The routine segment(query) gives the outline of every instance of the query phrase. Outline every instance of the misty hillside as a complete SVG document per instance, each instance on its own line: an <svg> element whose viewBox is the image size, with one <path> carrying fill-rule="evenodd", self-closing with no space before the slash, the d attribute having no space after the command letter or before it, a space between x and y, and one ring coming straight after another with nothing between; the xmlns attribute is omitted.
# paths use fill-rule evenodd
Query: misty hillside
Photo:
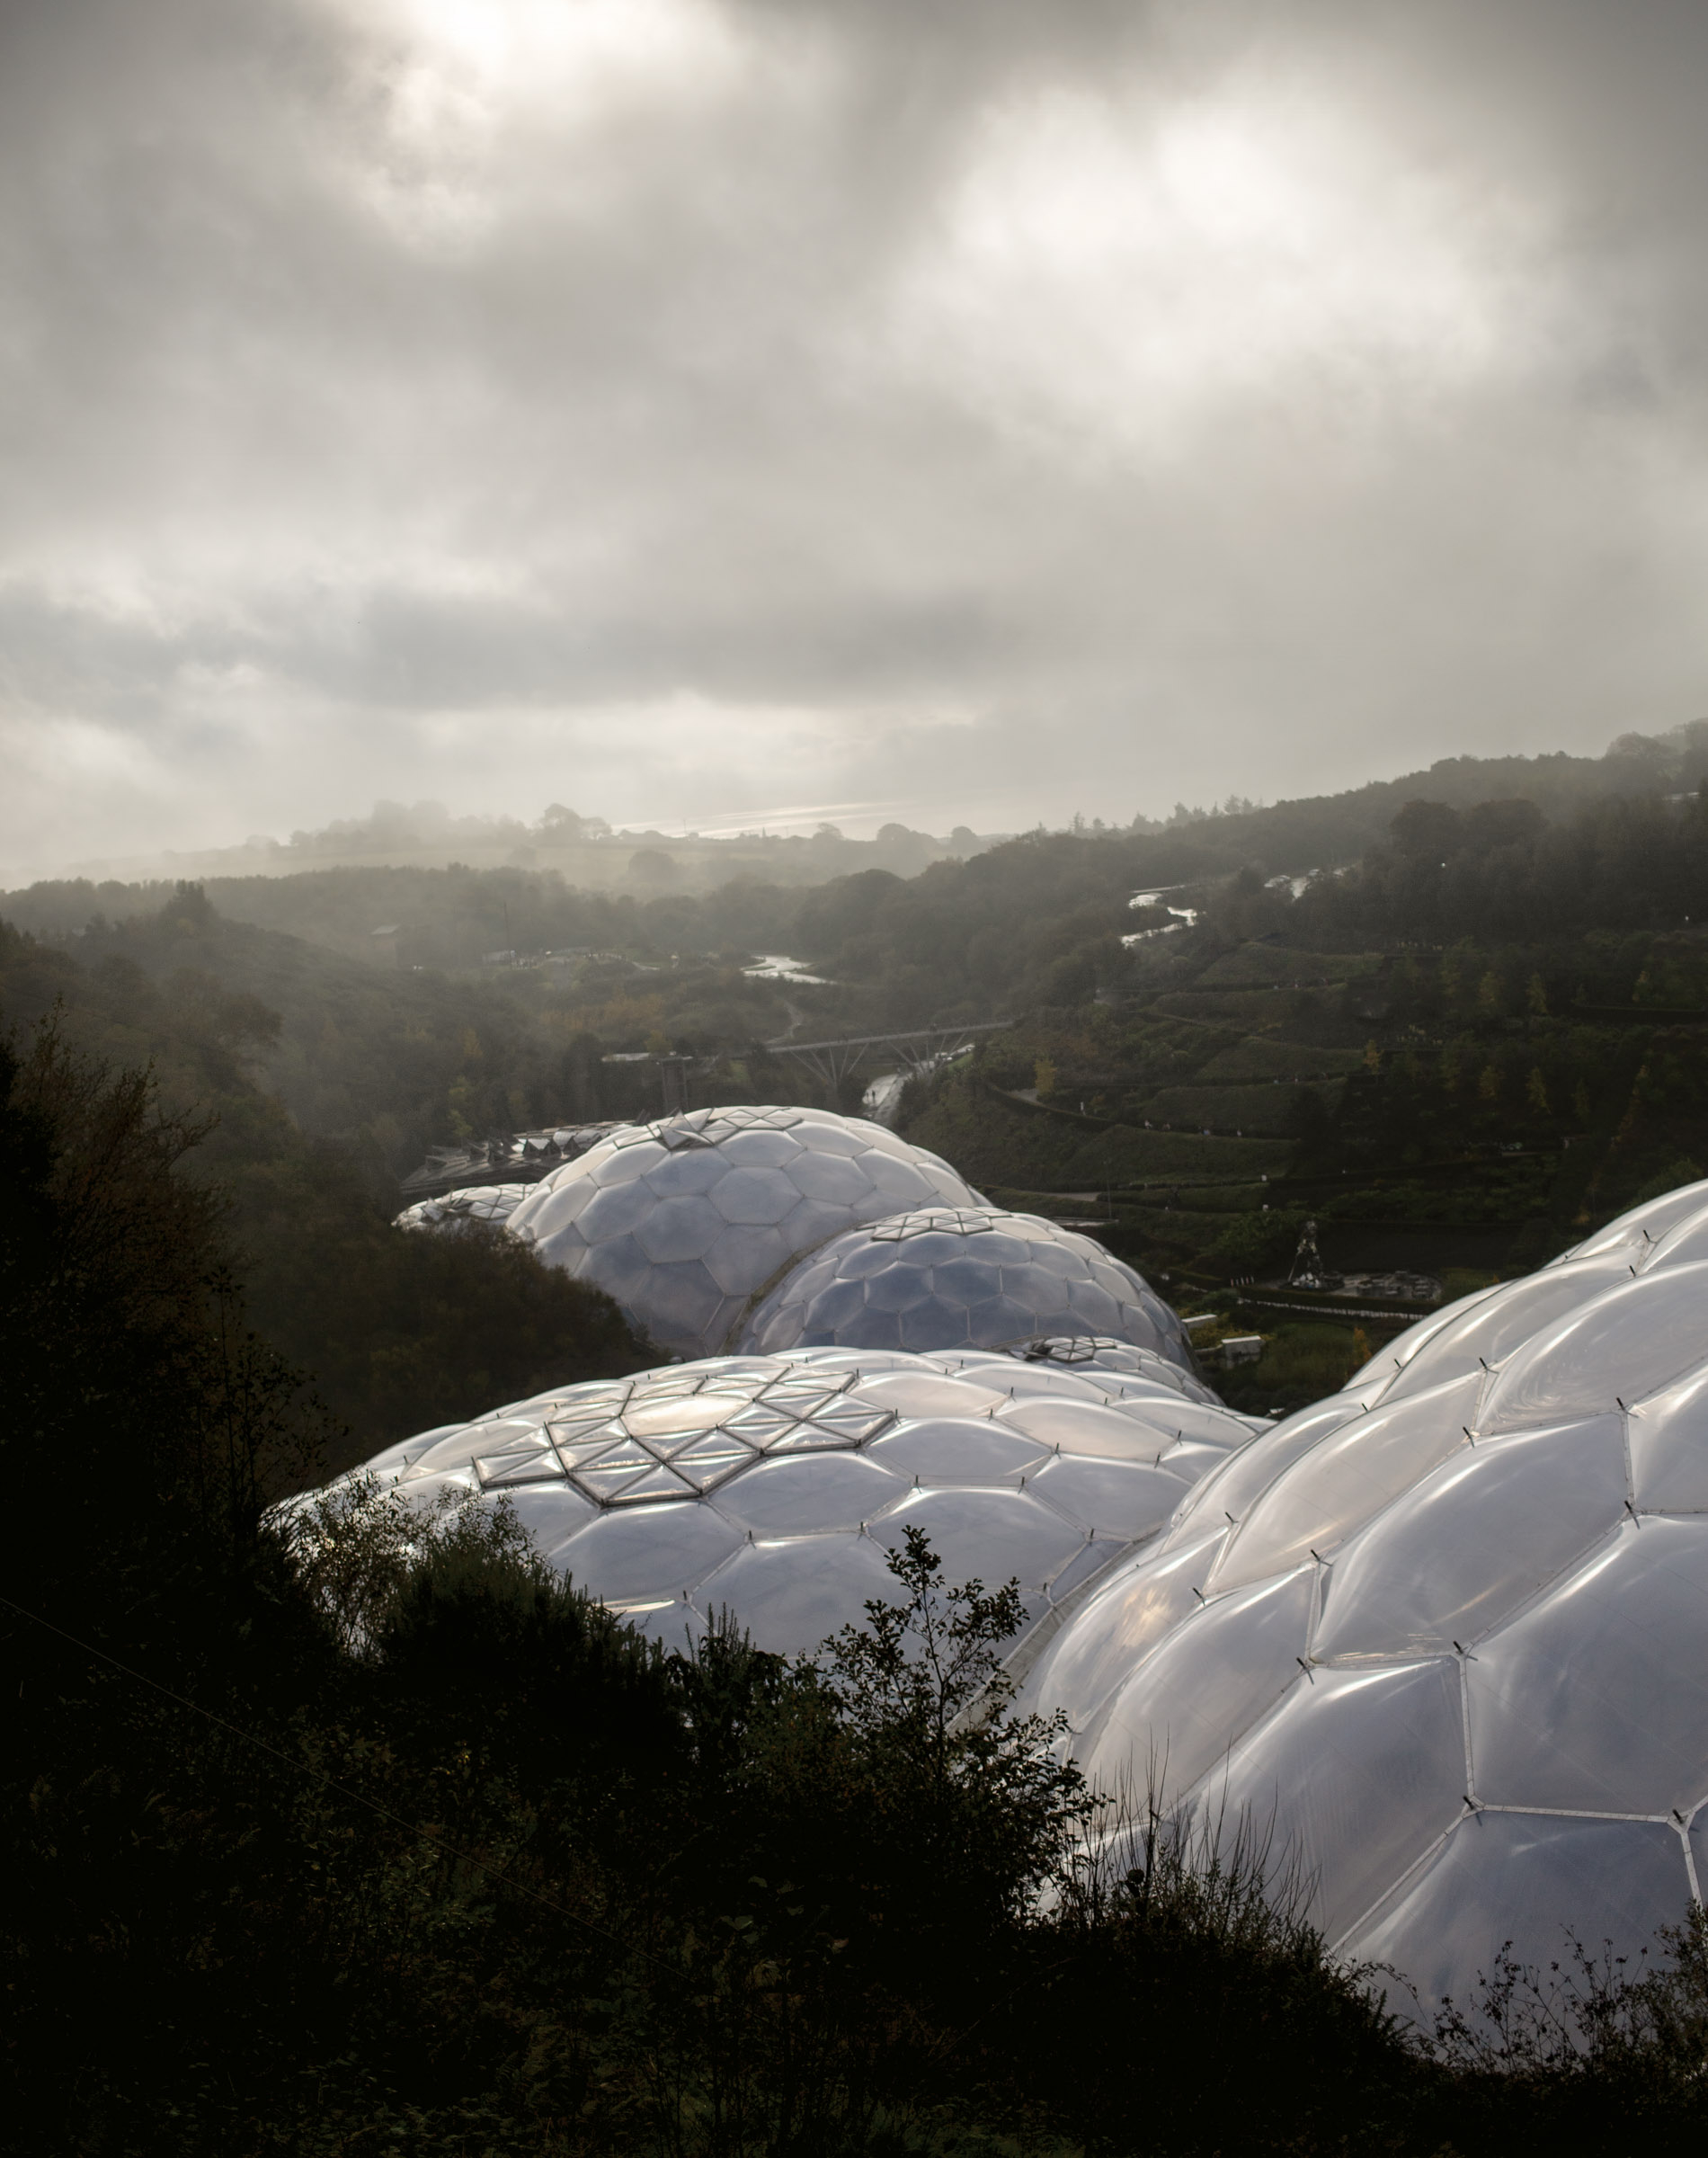
<svg viewBox="0 0 1708 2158"><path fill-rule="evenodd" d="M787 885L804 885L873 866L911 875L937 859L965 859L996 841L962 825L941 838L892 821L866 841L849 838L832 822L820 822L811 834L756 828L734 833L613 827L606 819L553 804L533 823L505 816L454 815L439 802L381 802L366 817L338 819L317 830L298 830L283 842L257 834L240 845L79 866L98 881L279 878L334 866L543 869L581 887L649 896L677 890L703 892L733 878L748 877Z"/></svg>
<svg viewBox="0 0 1708 2158"><path fill-rule="evenodd" d="M802 888L737 878L706 895L582 892L551 870L346 867L187 887L39 886L4 901L14 928L0 996L14 1025L61 1006L69 1038L120 1060L152 1056L173 1101L218 1100L225 1123L207 1155L269 1260L256 1278L271 1329L311 1371L338 1366L340 1411L368 1430L440 1414L425 1381L378 1392L318 1293L315 1239L371 1249L426 1151L521 1128L659 1113L663 1055L685 1059L691 1102L816 1100L850 1110L886 1063L876 1052L830 1092L788 1043L954 1023L1009 1022L901 1101L902 1125L1001 1199L1042 1212L1095 1213L1108 1244L1186 1297L1283 1269L1305 1218L1318 1216L1331 1263L1484 1276L1533 1265L1648 1188L1701 1162L1708 1094L1708 853L1700 796L1684 789L1701 745L1690 731L1604 758L1437 768L1434 797L1373 788L1287 809L1190 818L1161 831L1041 832L903 877L873 868ZM1357 830L1387 816L1355 860L1307 878L1258 844L1287 815L1301 834ZM1268 1400L1330 1385L1350 1352L1342 1336L1327 1366L1272 1388ZM311 1253L288 1288L280 1254Z"/></svg>
<svg viewBox="0 0 1708 2158"><path fill-rule="evenodd" d="M360 911L443 914L415 873L438 869L523 872L484 918L490 947L529 942L527 920L505 923L503 898L538 875L582 891L645 902L675 894L705 896L731 881L801 888L873 869L911 878L936 861L965 861L1002 841L960 825L940 839L892 822L869 841L851 840L826 823L812 835L668 834L614 829L603 819L553 805L532 825L515 818L452 815L438 803L378 804L370 814L279 841L256 837L239 846L112 865L5 896L13 917L50 931L81 927L90 911L129 911L149 891L192 877L233 916L289 929L357 950L378 922L360 923ZM1134 875L1159 880L1252 864L1295 875L1348 863L1381 839L1398 807L1419 796L1463 809L1483 801L1524 797L1553 819L1605 796L1641 797L1691 789L1708 773L1708 722L1691 722L1659 736L1623 734L1599 759L1566 754L1444 759L1425 769L1337 793L1254 807L1233 793L1222 808L1178 805L1166 822L1134 814L1127 823L1076 818L1075 833L1156 840L1155 849L1134 859ZM366 879L324 895L297 881L307 872L366 873Z"/></svg>

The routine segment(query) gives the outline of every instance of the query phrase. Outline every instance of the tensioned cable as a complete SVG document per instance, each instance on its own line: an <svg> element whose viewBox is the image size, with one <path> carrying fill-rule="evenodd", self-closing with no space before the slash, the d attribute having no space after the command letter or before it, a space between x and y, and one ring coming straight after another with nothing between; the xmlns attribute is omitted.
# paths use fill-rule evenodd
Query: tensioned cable
<svg viewBox="0 0 1708 2158"><path fill-rule="evenodd" d="M431 1845L435 1850L461 1859L533 1901L627 1951L635 1946L617 1934L555 1901L507 1871L364 1795L257 1734L247 1731L83 1640L58 1626L0 1594L0 1605L63 1639L76 1648L279 1760L325 1788L336 1792ZM673 1966L644 1948L637 1952L662 1970L673 1971Z"/></svg>

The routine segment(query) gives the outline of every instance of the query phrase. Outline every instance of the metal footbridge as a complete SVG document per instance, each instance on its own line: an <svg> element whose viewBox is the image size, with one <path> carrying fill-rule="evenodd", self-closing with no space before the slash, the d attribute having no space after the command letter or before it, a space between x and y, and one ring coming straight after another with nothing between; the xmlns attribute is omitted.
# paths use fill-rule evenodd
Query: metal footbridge
<svg viewBox="0 0 1708 2158"><path fill-rule="evenodd" d="M980 1037L1008 1029L1015 1022L1005 1020L801 1043L784 1037L765 1045L769 1054L792 1057L807 1066L823 1083L832 1087L858 1070L881 1064L921 1074L974 1045Z"/></svg>

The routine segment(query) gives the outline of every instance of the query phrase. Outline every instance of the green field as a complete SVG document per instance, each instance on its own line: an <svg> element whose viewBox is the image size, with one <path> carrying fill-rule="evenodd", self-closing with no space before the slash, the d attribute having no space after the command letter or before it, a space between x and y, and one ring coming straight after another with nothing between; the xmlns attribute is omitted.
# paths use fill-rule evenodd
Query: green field
<svg viewBox="0 0 1708 2158"><path fill-rule="evenodd" d="M1357 1068L1361 1061L1360 1050L1316 1047L1278 1039L1247 1036L1233 1047L1221 1052L1201 1066L1196 1075L1199 1083L1257 1083L1278 1078L1284 1081L1328 1074L1348 1074Z"/></svg>
<svg viewBox="0 0 1708 2158"><path fill-rule="evenodd" d="M1286 1136L1293 1128L1292 1119L1301 1094L1313 1094L1330 1114L1338 1104L1345 1082L1337 1080L1302 1087L1273 1081L1267 1084L1224 1085L1199 1084L1165 1088L1144 1105L1143 1115L1151 1121L1236 1130L1250 1136Z"/></svg>
<svg viewBox="0 0 1708 2158"><path fill-rule="evenodd" d="M1285 1167L1292 1149L1285 1140L1205 1137L1194 1133L1148 1131L1116 1125L1082 1145L1063 1164L1059 1182L1081 1188L1183 1180L1220 1180L1231 1182L1256 1181L1261 1174L1278 1175Z"/></svg>
<svg viewBox="0 0 1708 2158"><path fill-rule="evenodd" d="M1277 989L1174 990L1159 998L1152 1010L1161 1015L1192 1019L1250 1034L1285 1038L1289 1042L1315 1048L1358 1048L1371 1030L1368 1020L1342 1015L1342 992L1337 989Z"/></svg>
<svg viewBox="0 0 1708 2158"><path fill-rule="evenodd" d="M1327 954L1253 942L1213 962L1198 977L1198 985L1204 989L1242 988L1276 985L1339 984L1374 971L1380 964L1381 954Z"/></svg>
<svg viewBox="0 0 1708 2158"><path fill-rule="evenodd" d="M1205 1137L1196 1132L1165 1132L1049 1115L1015 1104L963 1077L940 1084L923 1111L907 1124L905 1137L949 1158L974 1184L1035 1191L1089 1190L1179 1180L1248 1183L1282 1173L1289 1155L1288 1144L1274 1138Z"/></svg>

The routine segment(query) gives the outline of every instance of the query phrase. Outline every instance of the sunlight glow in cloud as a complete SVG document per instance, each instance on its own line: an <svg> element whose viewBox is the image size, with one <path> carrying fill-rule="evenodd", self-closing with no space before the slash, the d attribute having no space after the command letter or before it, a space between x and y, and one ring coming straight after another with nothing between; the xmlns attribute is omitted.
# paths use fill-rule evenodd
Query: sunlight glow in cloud
<svg viewBox="0 0 1708 2158"><path fill-rule="evenodd" d="M1313 97L1269 83L1174 105L1137 94L1059 88L1009 102L984 120L936 227L897 284L898 333L909 358L1010 421L1055 424L1141 451L1181 450L1234 405L1276 406L1305 392L1324 400L1333 426L1358 425L1380 408L1523 372L1546 314L1536 306L1541 239L1535 214L1473 194L1462 176L1424 173L1398 144Z"/></svg>

